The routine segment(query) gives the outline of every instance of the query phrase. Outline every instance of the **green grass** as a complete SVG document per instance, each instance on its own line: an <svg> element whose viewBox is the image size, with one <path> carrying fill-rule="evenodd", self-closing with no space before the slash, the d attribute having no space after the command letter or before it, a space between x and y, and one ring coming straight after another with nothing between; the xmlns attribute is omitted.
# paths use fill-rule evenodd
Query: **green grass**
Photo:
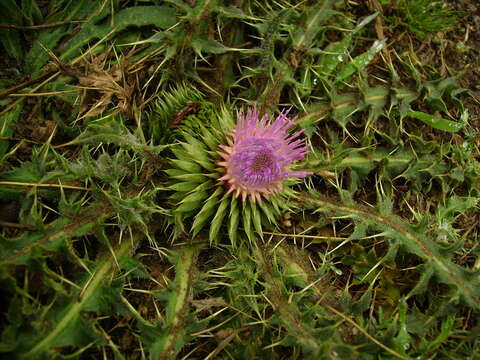
<svg viewBox="0 0 480 360"><path fill-rule="evenodd" d="M229 1L207 0L127 1L0 1L0 173L0 358L14 359L480 359L480 299L479 194L478 101L474 89L464 88L466 74L420 56L424 39L463 26L462 13L438 2L410 1L380 1L370 8L361 1ZM244 204L224 195L216 165L218 148L235 122L237 112L255 104L264 113L277 114L288 106L308 138L309 154L297 167L315 175L286 185L286 192L261 205ZM452 62L439 50L440 63Z"/></svg>

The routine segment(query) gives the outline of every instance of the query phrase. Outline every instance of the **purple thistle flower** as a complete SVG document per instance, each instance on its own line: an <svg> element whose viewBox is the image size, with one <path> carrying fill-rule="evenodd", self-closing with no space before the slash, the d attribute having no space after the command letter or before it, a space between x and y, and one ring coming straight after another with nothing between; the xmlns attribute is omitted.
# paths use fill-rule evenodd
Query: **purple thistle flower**
<svg viewBox="0 0 480 360"><path fill-rule="evenodd" d="M234 192L236 197L240 195L244 201L249 196L253 202L261 200L261 196L267 198L271 194L279 193L283 188L282 181L287 178L309 176L311 172L299 171L288 171L292 162L303 158L307 151L305 139L300 138L304 130L301 130L289 135L288 130L294 125L293 121L287 118L289 110L283 111L271 124L269 115L264 115L260 120L258 110L254 107L247 111L246 115L239 113L236 127L228 139L228 145L221 145L219 154L224 159L218 163L226 172L219 180L227 182L228 193Z"/></svg>

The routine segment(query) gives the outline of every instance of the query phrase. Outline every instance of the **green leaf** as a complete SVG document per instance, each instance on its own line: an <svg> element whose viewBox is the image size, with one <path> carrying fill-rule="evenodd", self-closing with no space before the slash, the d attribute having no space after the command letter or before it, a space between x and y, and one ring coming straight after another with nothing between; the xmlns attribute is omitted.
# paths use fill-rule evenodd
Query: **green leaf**
<svg viewBox="0 0 480 360"><path fill-rule="evenodd" d="M14 21L15 24L21 24L21 20L22 10L17 4L15 0L3 0L0 4L0 10L2 10L2 14L4 14Z"/></svg>
<svg viewBox="0 0 480 360"><path fill-rule="evenodd" d="M0 137L10 137L14 134L13 127L17 122L20 118L23 108L23 103L18 104L6 113L0 116ZM9 146L9 140L0 140L0 165L4 160L3 156L4 156Z"/></svg>
<svg viewBox="0 0 480 360"><path fill-rule="evenodd" d="M359 100L356 94L348 93L344 94L335 94L331 95L332 106L333 110L332 115L335 120L339 125L344 126L348 124L351 120L352 115L357 112L362 110L362 106L359 105Z"/></svg>
<svg viewBox="0 0 480 360"><path fill-rule="evenodd" d="M412 227L396 216L391 215L385 216L368 210L358 205L343 205L317 194L314 196L302 196L302 201L320 207L322 210L327 209L339 213L348 214L358 219L368 220L391 237L399 241L408 252L416 255L427 261L426 266L431 266L440 281L455 287L469 305L476 309L480 309L480 282L478 276L478 271L470 271L459 266L443 255L437 244L429 238L422 232L415 231Z"/></svg>
<svg viewBox="0 0 480 360"><path fill-rule="evenodd" d="M46 171L43 165L38 162L33 161L31 162L25 162L20 166L15 168L6 174L5 179L9 181L16 182L28 182L35 183L40 182Z"/></svg>
<svg viewBox="0 0 480 360"><path fill-rule="evenodd" d="M202 52L214 54L223 54L229 51L235 50L236 49L231 49L227 47L221 43L215 40L208 40L198 37L193 39L191 45L194 51L202 58Z"/></svg>
<svg viewBox="0 0 480 360"><path fill-rule="evenodd" d="M0 40L3 47L6 51L9 56L13 58L19 63L21 63L23 59L23 52L21 42L21 38L18 30L14 29L0 29ZM1 15L0 19L2 19Z"/></svg>
<svg viewBox="0 0 480 360"><path fill-rule="evenodd" d="M343 37L341 41L329 43L322 53L318 64L316 67L316 71L323 75L330 75L337 66L345 60L347 55L347 51L351 44L352 40L352 35L356 33L378 16L378 12L373 14L365 18L357 25L353 31L349 32Z"/></svg>
<svg viewBox="0 0 480 360"><path fill-rule="evenodd" d="M417 92L412 90L408 88L393 88L392 90L396 93L392 98L392 105L398 105L399 110L401 119L405 118L411 109L410 104L417 99L418 99L419 95Z"/></svg>
<svg viewBox="0 0 480 360"><path fill-rule="evenodd" d="M399 312L398 325L399 329L397 334L394 338L395 349L400 353L405 354L405 350L409 348L411 340L411 337L408 332L406 323L407 305L405 299L401 299L399 306Z"/></svg>
<svg viewBox="0 0 480 360"><path fill-rule="evenodd" d="M386 43L387 39L381 40L376 40L373 44L369 50L361 54L356 57L350 62L341 68L337 76L337 81L346 81L359 71L365 69L371 62L377 53L381 51L384 47Z"/></svg>
<svg viewBox="0 0 480 360"><path fill-rule="evenodd" d="M456 327L455 324L456 320L454 314L449 314L446 319L446 320L442 322L440 334L434 339L430 340L428 346L428 351L432 351L439 347L443 345L452 334L456 331Z"/></svg>
<svg viewBox="0 0 480 360"><path fill-rule="evenodd" d="M41 31L25 58L26 71L34 76L39 74L42 70L42 68L50 58L49 54L45 50L45 48L53 51L62 39L72 31L73 25L65 25L53 29L49 28ZM60 11L53 16L49 16L49 22L64 21L84 19L95 14L107 14L109 10L101 0L79 0L70 2Z"/></svg>
<svg viewBox="0 0 480 360"><path fill-rule="evenodd" d="M41 22L43 19L41 11L39 7L35 0L22 0L22 6L23 14L29 25L33 25L36 22Z"/></svg>
<svg viewBox="0 0 480 360"><path fill-rule="evenodd" d="M463 128L466 122L455 122L444 119L436 116L421 112L417 111L408 111L407 116L420 120L426 124L436 129L437 129L449 132L457 132Z"/></svg>
<svg viewBox="0 0 480 360"><path fill-rule="evenodd" d="M99 262L97 267L86 282L82 291L82 296L77 296L73 298L71 302L66 305L63 310L52 314L55 319L53 324L46 325L45 331L38 332L37 339L27 351L20 355L24 358L33 358L43 354L45 351L53 346L64 344L69 339L75 338L72 330L76 332L79 325L81 311L85 309L87 304L100 295L99 290L102 282L109 278L110 272L114 269L115 263L115 257L111 255L107 255ZM116 256L120 257L129 252L134 245L135 241L125 241L116 251Z"/></svg>
<svg viewBox="0 0 480 360"><path fill-rule="evenodd" d="M223 15L226 18L247 19L252 18L249 16L241 9L234 6L230 6L226 7L220 7L218 10L219 14Z"/></svg>
<svg viewBox="0 0 480 360"><path fill-rule="evenodd" d="M128 255L122 257L118 259L118 264L121 270L130 274L137 278L147 279L151 278L150 274L144 264L138 259Z"/></svg>
<svg viewBox="0 0 480 360"><path fill-rule="evenodd" d="M369 87L363 90L364 100L366 105L370 106L370 115L373 119L377 119L383 112L388 99L388 96L390 92L388 88L379 86L380 87Z"/></svg>
<svg viewBox="0 0 480 360"><path fill-rule="evenodd" d="M104 143L115 144L121 146L130 147L140 152L147 149L149 147L144 143L124 125L121 117L114 117L106 119L104 123L95 123L88 125L86 129L69 144L92 144L96 145Z"/></svg>
<svg viewBox="0 0 480 360"><path fill-rule="evenodd" d="M347 51L351 41L351 36L347 35L341 41L337 42L333 42L328 45L325 49L325 54L321 54L320 60L316 69L320 74L325 76L330 75L341 62L345 60Z"/></svg>
<svg viewBox="0 0 480 360"><path fill-rule="evenodd" d="M295 49L304 48L309 48L321 30L323 25L328 18L334 13L331 8L335 0L322 0L324 1L319 1L314 5L308 7L302 17L300 26L295 26L292 36L292 45Z"/></svg>
<svg viewBox="0 0 480 360"><path fill-rule="evenodd" d="M425 293L428 289L428 285L430 281L434 274L434 270L432 266L419 265L418 268L420 274L420 278L415 285L410 291L406 297L407 299L414 295L421 294Z"/></svg>
<svg viewBox="0 0 480 360"><path fill-rule="evenodd" d="M155 26L161 29L166 29L172 26L176 23L176 17L175 10L169 7L163 6L137 6L124 9L114 15L112 19L104 24L98 25L93 21L82 27L82 30L67 43L66 50L62 53L61 60L68 61L80 52L81 48L94 40L101 39L110 34L110 36L123 30L130 26L142 27L143 26Z"/></svg>
<svg viewBox="0 0 480 360"><path fill-rule="evenodd" d="M189 303L192 291L192 285L195 279L194 277L198 248L191 246L183 246L175 257L175 279L173 285L174 291L169 291L166 297L167 301L166 308L166 320L164 324L159 324L161 327L158 332L157 329L146 326L142 332L143 338L152 338L147 343L151 359L174 359L188 339L188 330L193 323L189 321L188 313L190 312ZM152 337L152 331L155 336Z"/></svg>

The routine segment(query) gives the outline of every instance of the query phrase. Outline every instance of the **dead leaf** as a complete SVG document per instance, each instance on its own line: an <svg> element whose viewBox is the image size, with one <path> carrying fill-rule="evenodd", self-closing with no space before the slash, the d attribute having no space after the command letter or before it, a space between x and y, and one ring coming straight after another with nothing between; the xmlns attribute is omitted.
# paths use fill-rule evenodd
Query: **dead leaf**
<svg viewBox="0 0 480 360"><path fill-rule="evenodd" d="M193 307L200 311L206 310L215 307L223 307L227 306L227 305L224 299L220 297L214 297L210 298L196 300L192 300L191 303Z"/></svg>
<svg viewBox="0 0 480 360"><path fill-rule="evenodd" d="M128 115L133 118L134 110L138 108L137 103L140 92L136 75L128 72L128 56L120 58L115 65L109 65L109 59L110 51L105 52L105 53L84 61L80 69L74 68L64 64L58 64L60 68L65 73L78 79L79 86L82 90L80 105L80 110L77 120L88 117L98 116L108 109L112 108L115 113L120 112Z"/></svg>

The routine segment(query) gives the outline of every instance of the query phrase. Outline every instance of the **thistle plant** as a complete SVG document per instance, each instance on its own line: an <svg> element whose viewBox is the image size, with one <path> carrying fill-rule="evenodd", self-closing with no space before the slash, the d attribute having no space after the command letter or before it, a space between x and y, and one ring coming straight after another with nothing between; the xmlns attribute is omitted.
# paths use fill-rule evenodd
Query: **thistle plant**
<svg viewBox="0 0 480 360"><path fill-rule="evenodd" d="M218 1L206 0L124 1L84 0L28 1L0 0L0 359L287 359L480 359L480 188L478 79L473 75L478 54L475 13L478 1L403 0L355 1ZM241 103L252 98L276 116L254 107L238 111L220 103ZM295 218L294 226L283 220L281 230L273 228L286 210ZM172 232L183 241L167 242ZM431 33L431 41L415 41ZM257 245L263 230L267 241ZM307 168L319 176L307 178Z"/></svg>
<svg viewBox="0 0 480 360"><path fill-rule="evenodd" d="M166 171L174 180L169 189L177 191L171 198L179 201L175 211L177 221L183 230L184 219L193 217L192 231L194 235L199 233L211 219L209 238L212 243L218 241L218 234L225 216L229 213L228 230L230 239L235 243L240 223L249 240L253 239L253 229L262 235L262 225L274 225L281 212L289 209L288 198L295 194L291 187L300 178L308 176L310 172L294 170L297 161L301 160L308 152L302 130L291 133L287 132L294 126L294 121L288 118L289 110L284 110L272 121L269 115L260 116L258 109L254 107L239 113L236 125L226 109L209 125L202 125L200 131L194 132L190 129L184 129L182 133L184 139L174 151L176 158L171 161L173 169Z"/></svg>

